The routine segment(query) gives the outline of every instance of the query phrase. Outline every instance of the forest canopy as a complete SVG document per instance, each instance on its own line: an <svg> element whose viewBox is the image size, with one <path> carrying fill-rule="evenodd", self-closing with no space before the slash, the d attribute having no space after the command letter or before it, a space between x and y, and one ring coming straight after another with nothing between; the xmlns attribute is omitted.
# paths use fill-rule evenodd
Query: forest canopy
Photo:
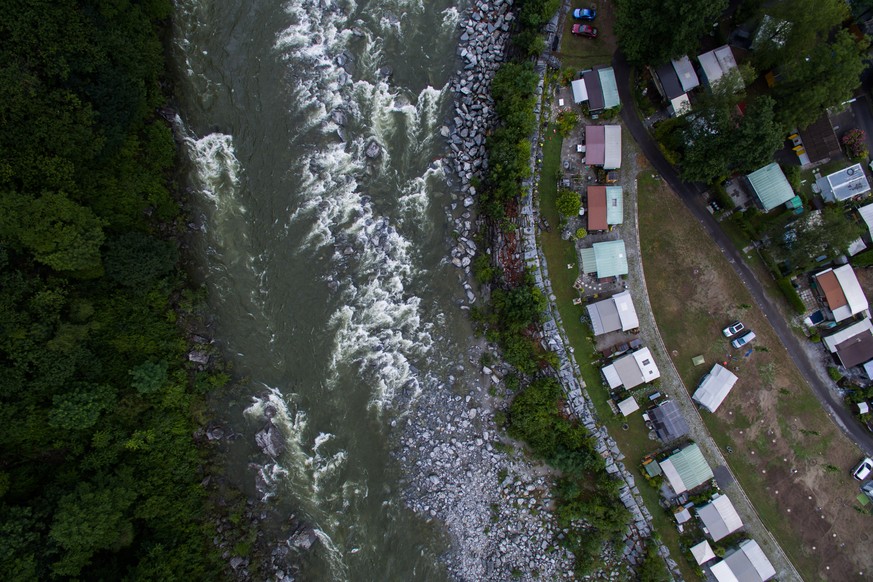
<svg viewBox="0 0 873 582"><path fill-rule="evenodd" d="M0 466L0 567L4 580L67 579L209 579L221 572L204 522L203 455L192 439L205 388L221 383L222 378L188 367L186 342L176 322L189 295L172 235L180 221L179 208L169 189L176 153L171 130L156 112L163 104L163 50L159 33L172 9L170 0L12 0L0 23L0 221Z"/></svg>

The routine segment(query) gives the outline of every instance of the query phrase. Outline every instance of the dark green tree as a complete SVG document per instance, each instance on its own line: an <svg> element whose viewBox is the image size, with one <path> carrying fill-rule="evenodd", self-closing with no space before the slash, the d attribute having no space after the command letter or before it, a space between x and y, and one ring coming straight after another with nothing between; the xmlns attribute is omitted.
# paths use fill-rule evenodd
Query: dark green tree
<svg viewBox="0 0 873 582"><path fill-rule="evenodd" d="M793 62L802 60L808 55L811 48L827 41L833 30L841 24L849 15L847 4L841 0L779 0L766 6L765 13L770 17L762 25L760 36L752 56L758 69L764 71Z"/></svg>
<svg viewBox="0 0 873 582"><path fill-rule="evenodd" d="M786 63L782 68L782 73L773 91L777 104L777 117L784 126L803 129L816 120L828 107L837 105L851 98L854 91L860 84L860 75L865 66L864 61L869 42L856 40L847 30L840 30L834 36L832 41L809 47L806 57Z"/></svg>
<svg viewBox="0 0 873 582"><path fill-rule="evenodd" d="M616 4L616 16L615 31L621 48L629 61L635 64L651 64L656 65L692 52L697 48L701 37L710 31L728 4L727 0L665 0L661 2L652 2L648 0L619 0Z"/></svg>
<svg viewBox="0 0 873 582"><path fill-rule="evenodd" d="M832 258L845 253L851 243L861 235L862 229L858 224L848 218L841 207L827 207L823 211L805 216L781 233L777 232L770 234L784 250L792 266L796 269L803 270L813 267L816 263L815 259L822 255Z"/></svg>
<svg viewBox="0 0 873 582"><path fill-rule="evenodd" d="M563 216L568 217L576 216L578 214L581 207L581 201L580 196L578 193L571 190L561 190L558 194L556 200L556 206L558 210Z"/></svg>
<svg viewBox="0 0 873 582"><path fill-rule="evenodd" d="M51 528L50 537L62 549L61 558L53 565L54 573L63 576L77 577L85 566L89 564L94 554L101 550L117 550L130 545L134 536L134 529L128 513L135 499L135 494L132 490L119 486L110 487L98 486L85 482L78 485L75 492L64 496L59 503Z"/></svg>

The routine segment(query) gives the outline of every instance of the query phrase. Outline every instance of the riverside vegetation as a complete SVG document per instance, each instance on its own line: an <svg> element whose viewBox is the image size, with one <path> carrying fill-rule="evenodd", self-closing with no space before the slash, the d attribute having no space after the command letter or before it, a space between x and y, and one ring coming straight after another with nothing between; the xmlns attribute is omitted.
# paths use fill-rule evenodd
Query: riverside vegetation
<svg viewBox="0 0 873 582"><path fill-rule="evenodd" d="M620 542L629 518L628 512L617 500L618 481L607 473L604 460L595 451L588 430L565 412L564 396L560 383L542 373L556 363L555 355L541 348L533 334L548 303L528 273L514 283L488 255L481 255L473 263L476 280L492 287L490 304L472 309L472 315L488 339L500 346L507 361L524 376L502 421L509 435L526 443L534 455L559 472L554 491L556 517L560 526L569 530L562 543L574 554L576 574L584 575L601 566L606 546ZM513 220L524 180L530 177L531 136L536 128L536 89L539 78L529 57L543 52L542 29L558 8L556 0L528 0L517 2L519 29L514 34L514 57L503 64L496 74L491 89L498 123L487 141L488 170L481 184L480 209L492 240L512 233L517 227Z"/></svg>
<svg viewBox="0 0 873 582"><path fill-rule="evenodd" d="M209 355L189 347L199 302L180 265L177 240L186 228L172 185L176 151L171 129L157 113L165 104L163 47L159 35L173 8L169 0L134 2L126 0L38 0L11 5L3 20L0 156L0 396L0 570L5 580L69 579L219 579L225 564L212 546L216 510L202 485L210 459L193 437L204 422L206 393L226 383L229 377L202 365ZM234 501L220 511L238 511Z"/></svg>

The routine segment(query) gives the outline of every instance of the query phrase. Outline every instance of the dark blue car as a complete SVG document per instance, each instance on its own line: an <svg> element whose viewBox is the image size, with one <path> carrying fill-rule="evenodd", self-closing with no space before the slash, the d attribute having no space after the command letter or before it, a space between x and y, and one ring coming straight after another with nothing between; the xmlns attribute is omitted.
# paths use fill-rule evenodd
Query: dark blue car
<svg viewBox="0 0 873 582"><path fill-rule="evenodd" d="M591 21L595 19L596 15L596 10L588 8L578 8L573 11L573 16L575 19Z"/></svg>

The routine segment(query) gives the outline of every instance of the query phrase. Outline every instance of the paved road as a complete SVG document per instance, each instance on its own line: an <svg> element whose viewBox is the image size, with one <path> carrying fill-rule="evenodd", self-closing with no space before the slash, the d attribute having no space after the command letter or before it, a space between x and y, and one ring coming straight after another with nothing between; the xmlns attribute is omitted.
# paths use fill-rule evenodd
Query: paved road
<svg viewBox="0 0 873 582"><path fill-rule="evenodd" d="M789 327L776 305L765 292L757 277L705 206L701 194L703 190L700 184L690 184L682 181L673 166L667 162L640 119L634 107L630 77L630 67L622 53L616 53L613 61L620 97L624 105L621 112L623 122L653 167L679 196L718 246L746 286L756 303L770 322L786 349L828 414L841 430L869 456L873 456L873 436L857 422L833 389L833 384L820 376L821 364L813 361L799 339Z"/></svg>

